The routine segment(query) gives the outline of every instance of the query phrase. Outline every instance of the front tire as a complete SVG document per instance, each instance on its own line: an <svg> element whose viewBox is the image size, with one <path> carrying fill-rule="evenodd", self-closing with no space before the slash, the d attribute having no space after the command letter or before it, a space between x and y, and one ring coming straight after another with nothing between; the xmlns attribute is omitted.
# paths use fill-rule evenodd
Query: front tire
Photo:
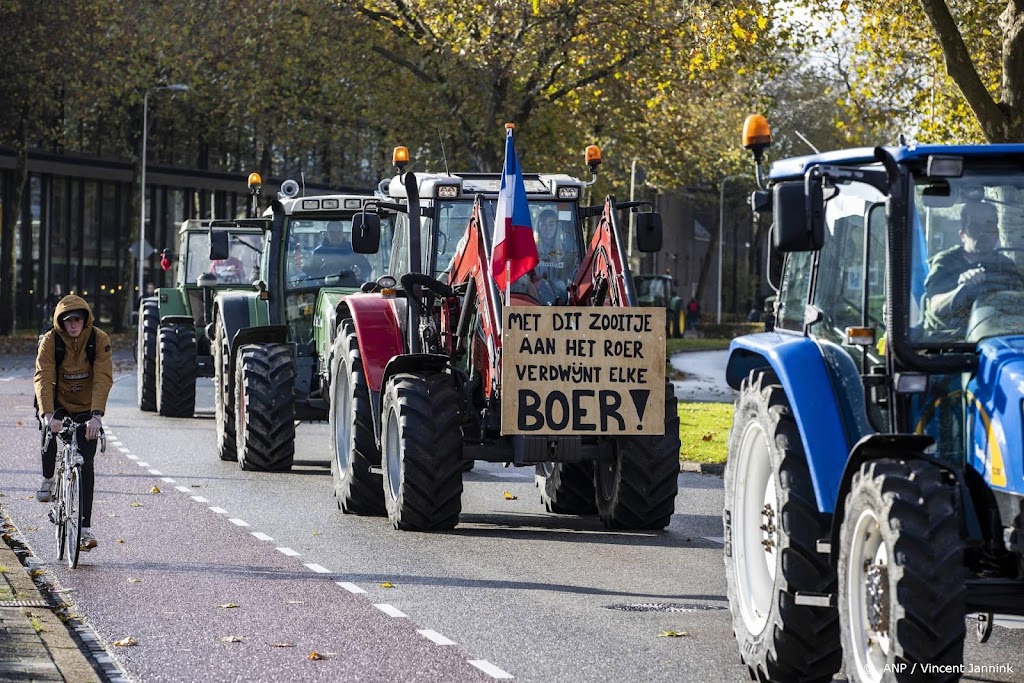
<svg viewBox="0 0 1024 683"><path fill-rule="evenodd" d="M725 507L723 512L727 590L734 631L742 659L753 680L780 683L830 682L842 663L837 610L831 608L796 605L793 598L798 591L835 594L837 580L826 555L817 553L816 542L830 533L829 515L819 513L801 439L784 391L773 372L758 369L743 381L736 405L725 474Z"/></svg>
<svg viewBox="0 0 1024 683"><path fill-rule="evenodd" d="M665 391L664 434L649 436L615 436L615 457L611 462L595 462L595 489L598 514L605 527L611 529L657 530L667 527L675 510L674 503L678 490L680 440L677 402L671 385L667 384Z"/></svg>
<svg viewBox="0 0 1024 683"><path fill-rule="evenodd" d="M156 371L157 337L159 326L159 305L156 298L147 298L142 301L138 317L137 368L137 389L138 403L140 410L150 412L157 410L156 385Z"/></svg>
<svg viewBox="0 0 1024 683"><path fill-rule="evenodd" d="M381 475L371 472L370 468L379 466L381 455L375 439L371 403L364 369L352 320L347 318L342 324L334 345L331 374L329 424L330 428L331 470L338 507L346 514L381 515L386 513Z"/></svg>
<svg viewBox="0 0 1024 683"><path fill-rule="evenodd" d="M290 347L285 344L249 344L241 347L236 361L234 402L235 406L236 446L238 461L243 470L266 471L287 471L291 468L294 456L294 369Z"/></svg>
<svg viewBox="0 0 1024 683"><path fill-rule="evenodd" d="M849 680L854 683L878 683L884 681L956 681L963 660L965 602L964 547L959 532L959 518L955 489L948 475L936 466L924 461L885 459L864 463L854 477L847 497L838 562L840 624ZM920 664L935 664L924 673ZM905 669L895 664L910 664Z"/></svg>
<svg viewBox="0 0 1024 683"><path fill-rule="evenodd" d="M384 498L389 518L396 529L418 531L450 530L456 526L461 512L462 476L462 440L460 407L462 402L450 375L440 373L428 374L395 374L387 383L382 413L382 453Z"/></svg>
<svg viewBox="0 0 1024 683"><path fill-rule="evenodd" d="M547 512L557 514L583 515L592 514L597 511L596 505L593 463L588 462L578 463L567 463L548 462L536 465L535 481L540 491L541 500Z"/></svg>
<svg viewBox="0 0 1024 683"><path fill-rule="evenodd" d="M231 362L230 351L227 345L226 333L222 324L217 324L215 336L214 360L215 366L215 411L217 430L217 448L220 461L237 461L235 416L234 403L234 388L231 382Z"/></svg>
<svg viewBox="0 0 1024 683"><path fill-rule="evenodd" d="M81 509L81 472L79 467L73 467L67 473L64 506L66 517L65 525L67 561L69 568L77 568L80 552L82 510Z"/></svg>
<svg viewBox="0 0 1024 683"><path fill-rule="evenodd" d="M156 386L156 402L159 415L166 417L193 417L195 410L197 367L197 349L195 331L194 327L172 324L161 324L158 336L159 361Z"/></svg>

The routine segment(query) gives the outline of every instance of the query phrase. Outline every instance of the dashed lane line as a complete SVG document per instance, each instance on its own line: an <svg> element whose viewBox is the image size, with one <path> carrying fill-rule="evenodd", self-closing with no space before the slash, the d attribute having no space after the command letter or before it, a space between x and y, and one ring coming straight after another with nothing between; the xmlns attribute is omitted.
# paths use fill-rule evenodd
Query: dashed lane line
<svg viewBox="0 0 1024 683"><path fill-rule="evenodd" d="M278 547L275 549L287 556L292 557L296 557L300 556L300 553L288 547Z"/></svg>
<svg viewBox="0 0 1024 683"><path fill-rule="evenodd" d="M305 566L313 571L317 573L321 573L326 574L333 573L328 569L321 565L314 563L306 563Z"/></svg>
<svg viewBox="0 0 1024 683"><path fill-rule="evenodd" d="M204 504L209 502L209 500L204 497L200 496L191 496L191 497L195 502L204 503Z"/></svg>
<svg viewBox="0 0 1024 683"><path fill-rule="evenodd" d="M162 477L162 481L173 484L176 483L176 480L172 478L168 477Z"/></svg>
<svg viewBox="0 0 1024 683"><path fill-rule="evenodd" d="M430 629L417 629L417 632L424 637L438 645L445 646L458 644L456 642L451 640L437 632Z"/></svg>
<svg viewBox="0 0 1024 683"><path fill-rule="evenodd" d="M374 604L374 606L389 616L395 618L408 618L408 616L390 604Z"/></svg>
<svg viewBox="0 0 1024 683"><path fill-rule="evenodd" d="M237 526L242 527L249 527L250 525L245 521L238 518L229 518L228 521Z"/></svg>
<svg viewBox="0 0 1024 683"><path fill-rule="evenodd" d="M148 472L156 476L161 476L162 472L158 470L154 469L149 469Z"/></svg>
<svg viewBox="0 0 1024 683"><path fill-rule="evenodd" d="M215 506L211 506L207 509L210 509L212 511L217 514L227 514L227 510L224 509L220 507Z"/></svg>
<svg viewBox="0 0 1024 683"><path fill-rule="evenodd" d="M130 453L126 453L126 457L129 459L138 461L138 456L135 455Z"/></svg>
<svg viewBox="0 0 1024 683"><path fill-rule="evenodd" d="M183 493L187 494L191 493L191 489L187 487L178 485L180 486L175 486L175 489Z"/></svg>
<svg viewBox="0 0 1024 683"><path fill-rule="evenodd" d="M262 532L254 531L256 532L251 532L251 535L258 539L262 541L273 541L273 538L266 534Z"/></svg>
<svg viewBox="0 0 1024 683"><path fill-rule="evenodd" d="M367 592L365 590L353 583L349 582L335 582L337 585L351 593L356 594L364 594Z"/></svg>
<svg viewBox="0 0 1024 683"><path fill-rule="evenodd" d="M486 660L467 660L469 664L474 666L493 678L498 679L513 679L513 676Z"/></svg>

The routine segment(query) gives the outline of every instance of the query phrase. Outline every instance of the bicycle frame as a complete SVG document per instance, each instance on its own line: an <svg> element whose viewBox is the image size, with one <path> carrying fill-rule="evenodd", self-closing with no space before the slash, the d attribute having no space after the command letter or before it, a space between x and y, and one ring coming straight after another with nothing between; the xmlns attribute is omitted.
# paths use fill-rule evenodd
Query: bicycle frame
<svg viewBox="0 0 1024 683"><path fill-rule="evenodd" d="M61 441L55 470L53 503L50 513L50 520L54 523L58 550L58 561L66 558L69 568L77 568L80 550L82 511L81 506L81 469L84 459L79 453L78 438L78 429L86 423L75 421L69 417L62 420L62 428L57 435ZM47 429L44 450L48 447L50 439L54 438L54 434ZM105 445L101 431L101 445Z"/></svg>

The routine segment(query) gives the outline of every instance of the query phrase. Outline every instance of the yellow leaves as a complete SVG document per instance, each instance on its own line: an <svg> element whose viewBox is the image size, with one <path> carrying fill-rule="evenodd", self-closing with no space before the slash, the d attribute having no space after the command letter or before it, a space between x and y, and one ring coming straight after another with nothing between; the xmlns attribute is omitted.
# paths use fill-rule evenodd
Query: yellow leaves
<svg viewBox="0 0 1024 683"><path fill-rule="evenodd" d="M314 650L315 651L311 651L307 657L307 659L312 660L321 660L326 659L325 655L321 654Z"/></svg>
<svg viewBox="0 0 1024 683"><path fill-rule="evenodd" d="M143 507L142 503L141 503L137 501L132 501L129 506L135 508L139 507Z"/></svg>
<svg viewBox="0 0 1024 683"><path fill-rule="evenodd" d="M122 538L116 538L115 541L116 543L123 544L125 543L125 540Z"/></svg>
<svg viewBox="0 0 1024 683"><path fill-rule="evenodd" d="M517 500L518 498L517 496L508 491L505 491L503 495L505 500Z"/></svg>
<svg viewBox="0 0 1024 683"><path fill-rule="evenodd" d="M141 578L133 577L129 577L126 582L133 583L141 583L142 579Z"/></svg>
<svg viewBox="0 0 1024 683"><path fill-rule="evenodd" d="M158 486L154 485L150 490L151 495L152 494L157 494L161 493L161 491Z"/></svg>
<svg viewBox="0 0 1024 683"><path fill-rule="evenodd" d="M379 587L387 589L394 588L395 586L393 583L386 581L379 584Z"/></svg>
<svg viewBox="0 0 1024 683"><path fill-rule="evenodd" d="M757 25L759 29L763 31L767 28L768 21L766 17L760 15L757 19Z"/></svg>
<svg viewBox="0 0 1024 683"><path fill-rule="evenodd" d="M128 636L124 638L116 641L114 641L113 645L119 647L129 647L136 646L140 643L132 636Z"/></svg>
<svg viewBox="0 0 1024 683"><path fill-rule="evenodd" d="M225 609L229 609L238 608L239 606L240 605L230 602L226 603L217 605L217 607Z"/></svg>
<svg viewBox="0 0 1024 683"><path fill-rule="evenodd" d="M658 633L657 637L670 637L674 638L679 637L684 637L688 636L688 633L684 631L667 630Z"/></svg>

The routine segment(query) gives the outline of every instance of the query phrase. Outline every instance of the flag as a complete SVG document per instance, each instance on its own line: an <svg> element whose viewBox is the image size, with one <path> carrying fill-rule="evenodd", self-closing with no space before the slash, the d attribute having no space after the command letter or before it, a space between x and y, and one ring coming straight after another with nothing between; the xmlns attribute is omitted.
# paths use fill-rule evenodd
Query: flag
<svg viewBox="0 0 1024 683"><path fill-rule="evenodd" d="M500 291L506 288L506 276L513 282L536 266L539 261L523 178L514 147L512 132L510 128L506 140L505 157L496 211L492 256L492 274Z"/></svg>

